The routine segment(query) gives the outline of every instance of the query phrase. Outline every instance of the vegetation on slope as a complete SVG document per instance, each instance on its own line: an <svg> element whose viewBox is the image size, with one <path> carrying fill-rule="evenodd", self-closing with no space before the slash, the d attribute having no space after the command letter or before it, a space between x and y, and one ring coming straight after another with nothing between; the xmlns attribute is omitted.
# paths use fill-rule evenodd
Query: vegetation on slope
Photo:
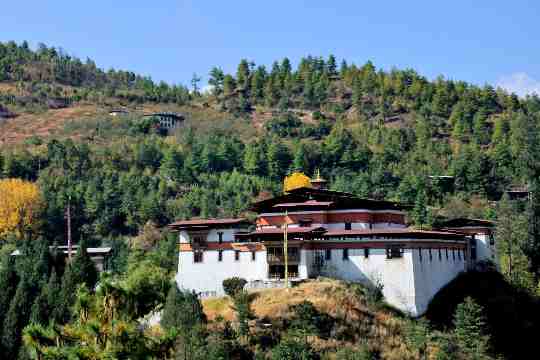
<svg viewBox="0 0 540 360"><path fill-rule="evenodd" d="M150 79L125 71L103 71L90 60L83 62L51 47L41 46L36 50L13 43L0 44L0 105L19 116L0 120L0 138L10 145L0 148L0 178L29 180L38 186L43 204L31 225L20 223L0 238L3 254L26 241L49 245L66 243L65 212L70 208L74 243L85 241L91 245L112 245L116 254L125 254L132 238L155 225L162 226L178 218L246 215L247 206L254 199L280 192L283 176L297 169L311 175L318 168L334 190L349 191L365 197L394 200L415 204L409 220L414 226L431 227L437 215L487 217L498 221L498 243L502 273L511 286L534 298L540 278L540 129L540 99L535 96L522 99L489 86L481 87L441 78L431 81L411 70L378 70L369 62L361 66L313 57L302 59L295 70L287 59L274 63L269 71L242 60L235 75L225 74L218 68L211 69L211 93L199 94L195 80L192 88L153 83ZM23 323L13 326L2 318L4 327L13 332L5 340L11 348L21 342L17 335L27 318L16 314L29 314L30 294L37 295L45 282L55 289L51 274L33 277L31 287L22 272L2 274L12 285L9 296L0 301L0 313L12 312L9 323L20 318ZM184 112L188 120L176 133L168 137L146 125L139 114L163 109ZM517 185L528 186L531 201L499 201L507 188ZM106 110L124 105L132 114L124 118L109 118ZM124 275L126 256L116 256L113 262ZM64 277L64 269L57 269L56 280ZM11 145L25 138L25 144Z"/></svg>

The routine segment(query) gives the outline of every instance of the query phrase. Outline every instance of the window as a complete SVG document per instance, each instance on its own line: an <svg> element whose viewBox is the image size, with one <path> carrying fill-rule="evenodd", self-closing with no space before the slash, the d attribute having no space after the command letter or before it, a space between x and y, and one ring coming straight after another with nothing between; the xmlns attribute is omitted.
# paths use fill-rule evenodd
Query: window
<svg viewBox="0 0 540 360"><path fill-rule="evenodd" d="M438 250L438 255L439 261L442 261L442 253L440 247Z"/></svg>
<svg viewBox="0 0 540 360"><path fill-rule="evenodd" d="M223 250L219 250L218 253L218 261L221 262L222 262L223 258Z"/></svg>
<svg viewBox="0 0 540 360"><path fill-rule="evenodd" d="M458 260L461 260L461 250L458 249Z"/></svg>
<svg viewBox="0 0 540 360"><path fill-rule="evenodd" d="M218 243L220 243L220 245L223 241L223 232L218 232Z"/></svg>
<svg viewBox="0 0 540 360"><path fill-rule="evenodd" d="M400 258L403 256L403 248L399 246L391 246L386 249L387 259Z"/></svg>
<svg viewBox="0 0 540 360"><path fill-rule="evenodd" d="M235 261L239 261L240 259L240 252L239 250L235 250Z"/></svg>
<svg viewBox="0 0 540 360"><path fill-rule="evenodd" d="M433 260L432 253L432 249L430 249L428 250L429 256L429 261L431 262Z"/></svg>
<svg viewBox="0 0 540 360"><path fill-rule="evenodd" d="M351 222L345 222L345 230L351 230L352 227Z"/></svg>
<svg viewBox="0 0 540 360"><path fill-rule="evenodd" d="M300 219L299 222L299 226L302 227L310 227L312 224L312 220L310 219Z"/></svg>
<svg viewBox="0 0 540 360"><path fill-rule="evenodd" d="M194 253L194 262L197 263L202 263L203 261L203 252L199 250L196 250Z"/></svg>
<svg viewBox="0 0 540 360"><path fill-rule="evenodd" d="M254 261L256 260L256 253L257 252L253 251L251 253L252 257L251 255L252 261Z"/></svg>
<svg viewBox="0 0 540 360"><path fill-rule="evenodd" d="M448 249L448 248L445 248L446 256L446 257L447 262L449 258Z"/></svg>
<svg viewBox="0 0 540 360"><path fill-rule="evenodd" d="M343 260L349 260L349 249L343 249L343 253L342 256Z"/></svg>
<svg viewBox="0 0 540 360"><path fill-rule="evenodd" d="M456 259L455 254L455 249L452 249L452 253L453 261L457 260Z"/></svg>
<svg viewBox="0 0 540 360"><path fill-rule="evenodd" d="M195 235L193 238L193 244L196 245L203 245L204 241L203 237L199 235Z"/></svg>
<svg viewBox="0 0 540 360"><path fill-rule="evenodd" d="M364 248L364 258L369 258L370 249L368 248Z"/></svg>
<svg viewBox="0 0 540 360"><path fill-rule="evenodd" d="M495 246L495 238L493 234L490 234L489 237L489 244L493 246L494 244Z"/></svg>
<svg viewBox="0 0 540 360"><path fill-rule="evenodd" d="M331 249L326 249L325 252L325 260L329 261L330 259L331 261Z"/></svg>
<svg viewBox="0 0 540 360"><path fill-rule="evenodd" d="M422 249L420 248L418 248L419 257L419 261L422 262L423 258L422 257Z"/></svg>

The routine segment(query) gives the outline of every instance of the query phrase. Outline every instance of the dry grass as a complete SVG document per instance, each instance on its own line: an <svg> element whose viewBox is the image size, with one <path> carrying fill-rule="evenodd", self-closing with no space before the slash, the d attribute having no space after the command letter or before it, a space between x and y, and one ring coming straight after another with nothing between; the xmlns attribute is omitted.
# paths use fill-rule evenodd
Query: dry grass
<svg viewBox="0 0 540 360"><path fill-rule="evenodd" d="M323 339L316 337L311 337L309 341L316 350L321 352L336 351L344 347L353 347L360 341L366 342L367 346L380 354L382 359L418 359L417 354L409 349L405 344L403 332L404 325L407 320L400 317L388 310L368 305L360 294L356 293L355 287L337 280L325 279L316 281L309 281L289 290L281 289L271 289L253 292L252 297L251 307L256 317L274 323L291 318L290 306L297 304L305 300L310 301L320 312L328 314L339 323L338 328L350 332L352 337L348 340L338 340L334 338ZM228 297L203 300L204 310L209 320L215 320L218 316L234 322L235 314Z"/></svg>

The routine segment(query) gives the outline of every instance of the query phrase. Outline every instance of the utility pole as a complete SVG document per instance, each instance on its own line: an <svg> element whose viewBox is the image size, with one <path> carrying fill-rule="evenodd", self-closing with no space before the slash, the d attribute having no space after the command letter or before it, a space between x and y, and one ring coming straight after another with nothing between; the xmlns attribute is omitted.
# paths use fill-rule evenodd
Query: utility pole
<svg viewBox="0 0 540 360"><path fill-rule="evenodd" d="M288 213L286 209L285 215L284 234L284 263L285 271L284 269L285 275L285 286L288 292L289 287L288 270L288 222L287 217L288 219Z"/></svg>
<svg viewBox="0 0 540 360"><path fill-rule="evenodd" d="M67 231L68 251L68 256L69 262L71 262L72 254L72 243L71 222L71 212L70 207L71 199L71 195L68 196L68 201L66 214L67 220Z"/></svg>

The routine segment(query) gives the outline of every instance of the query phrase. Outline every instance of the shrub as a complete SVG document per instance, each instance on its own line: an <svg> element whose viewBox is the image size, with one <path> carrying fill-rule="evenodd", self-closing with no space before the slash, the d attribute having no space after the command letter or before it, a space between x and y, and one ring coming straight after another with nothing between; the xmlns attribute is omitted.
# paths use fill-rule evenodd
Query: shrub
<svg viewBox="0 0 540 360"><path fill-rule="evenodd" d="M233 277L231 278L225 279L222 284L224 290L227 295L233 298L239 293L242 291L247 282L245 279L237 277Z"/></svg>
<svg viewBox="0 0 540 360"><path fill-rule="evenodd" d="M301 330L307 334L311 334L321 336L321 335L328 336L334 322L330 316L317 310L311 302L307 301L304 301L296 305L291 306L290 309L294 314L291 324L291 328Z"/></svg>
<svg viewBox="0 0 540 360"><path fill-rule="evenodd" d="M281 341L272 351L271 360L312 360L319 359L319 357L315 351L311 347L308 343L297 340L293 338L289 338Z"/></svg>

